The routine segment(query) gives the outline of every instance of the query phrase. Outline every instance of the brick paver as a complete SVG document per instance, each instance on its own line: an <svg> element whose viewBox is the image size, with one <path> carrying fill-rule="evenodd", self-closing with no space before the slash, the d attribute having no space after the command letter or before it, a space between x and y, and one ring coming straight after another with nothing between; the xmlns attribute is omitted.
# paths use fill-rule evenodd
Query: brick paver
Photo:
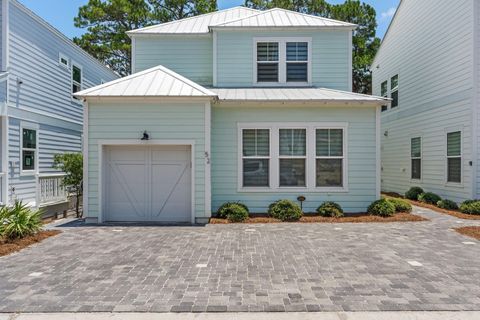
<svg viewBox="0 0 480 320"><path fill-rule="evenodd" d="M0 258L0 312L135 311L165 312L322 311L437 310L480 310L480 242L452 232L451 227L476 224L480 222L462 220L421 209L423 215L433 219L428 222L391 223L387 224L279 224L257 225L208 225L204 227L114 226L89 227L76 225L62 228L62 234L15 254Z"/></svg>

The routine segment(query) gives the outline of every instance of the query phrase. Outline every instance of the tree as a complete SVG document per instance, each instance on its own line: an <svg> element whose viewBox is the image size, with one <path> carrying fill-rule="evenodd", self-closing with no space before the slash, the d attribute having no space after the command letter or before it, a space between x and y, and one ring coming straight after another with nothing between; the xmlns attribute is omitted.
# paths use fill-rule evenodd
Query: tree
<svg viewBox="0 0 480 320"><path fill-rule="evenodd" d="M76 214L78 218L81 217L80 210L79 211L80 198L83 193L83 157L81 153L67 153L63 154L55 154L54 159L53 168L61 170L66 174L63 178L62 185L66 188L70 188L75 194L76 199L75 206Z"/></svg>
<svg viewBox="0 0 480 320"><path fill-rule="evenodd" d="M371 93L371 76L370 67L374 57L380 45L380 39L376 37L376 30L377 26L375 9L368 4L362 3L358 0L347 0L342 4L333 5L328 3L324 0L246 0L245 5L252 8L261 9L266 9L278 7L296 11L357 24L358 28L353 32L353 91L361 93Z"/></svg>
<svg viewBox="0 0 480 320"><path fill-rule="evenodd" d="M78 14L74 21L75 26L79 28L86 28L87 32L78 38L74 38L74 42L123 77L131 73L131 40L126 33L128 31L195 15L217 10L216 0L89 0L87 4L79 8Z"/></svg>

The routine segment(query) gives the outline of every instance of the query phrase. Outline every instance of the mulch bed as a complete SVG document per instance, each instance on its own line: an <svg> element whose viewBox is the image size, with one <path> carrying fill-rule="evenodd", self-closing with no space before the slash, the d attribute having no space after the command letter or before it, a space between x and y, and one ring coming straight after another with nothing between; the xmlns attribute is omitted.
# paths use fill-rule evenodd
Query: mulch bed
<svg viewBox="0 0 480 320"><path fill-rule="evenodd" d="M308 215L304 216L298 221L293 223L376 223L399 222L409 222L428 221L428 219L408 213L398 213L393 216L385 218L383 217L375 216L364 214L360 214L338 218L334 218L318 216L310 216ZM250 217L245 221L240 223L249 224L253 224L284 223L280 220L269 217L260 216L258 217ZM233 223L226 220L228 219L212 218L210 220L210 224L226 224Z"/></svg>
<svg viewBox="0 0 480 320"><path fill-rule="evenodd" d="M413 205L430 209L441 213L450 215L456 217L456 218L472 220L480 220L480 215L472 215L463 213L457 210L451 210L443 209L431 204L428 204L418 201L407 199L396 193L383 193L384 196L396 198L400 198L411 203Z"/></svg>
<svg viewBox="0 0 480 320"><path fill-rule="evenodd" d="M59 234L62 231L56 230L49 230L47 231L41 231L34 235L30 236L20 239L11 240L7 240L0 238L0 256L4 256L23 249L31 245L39 242L45 239Z"/></svg>
<svg viewBox="0 0 480 320"><path fill-rule="evenodd" d="M467 236L480 240L480 227L476 226L468 226L470 227L465 227L455 228L454 230L459 233L463 235Z"/></svg>

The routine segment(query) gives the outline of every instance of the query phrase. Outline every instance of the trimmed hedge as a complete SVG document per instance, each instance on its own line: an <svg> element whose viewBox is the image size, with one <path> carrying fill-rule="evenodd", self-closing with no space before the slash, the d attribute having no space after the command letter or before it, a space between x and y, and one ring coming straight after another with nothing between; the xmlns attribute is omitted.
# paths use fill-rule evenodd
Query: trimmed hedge
<svg viewBox="0 0 480 320"><path fill-rule="evenodd" d="M465 200L460 206L460 210L462 213L474 215L480 215L480 200Z"/></svg>
<svg viewBox="0 0 480 320"><path fill-rule="evenodd" d="M405 198L412 200L418 200L419 195L425 192L424 191L422 188L418 187L411 187L405 194Z"/></svg>
<svg viewBox="0 0 480 320"><path fill-rule="evenodd" d="M300 207L291 200L283 199L270 204L268 211L268 214L272 217L284 221L297 221L301 218L303 214Z"/></svg>
<svg viewBox="0 0 480 320"><path fill-rule="evenodd" d="M389 217L394 215L396 211L395 205L391 202L386 199L381 199L373 202L368 208L367 212L372 215L380 216L385 217Z"/></svg>
<svg viewBox="0 0 480 320"><path fill-rule="evenodd" d="M418 198L419 201L424 203L436 205L438 202L442 200L441 197L434 193L430 192L426 192L419 195Z"/></svg>
<svg viewBox="0 0 480 320"><path fill-rule="evenodd" d="M334 202L333 202L328 201L323 203L317 208L317 212L320 216L327 217L341 217L345 214L343 214L343 210L340 205Z"/></svg>
<svg viewBox="0 0 480 320"><path fill-rule="evenodd" d="M392 198L387 200L394 205L396 213L397 212L406 212L410 213L412 211L412 207L410 203L406 201L401 199L396 199Z"/></svg>
<svg viewBox="0 0 480 320"><path fill-rule="evenodd" d="M438 201L436 205L437 205L437 207L448 210L457 210L458 208L458 206L456 202L447 199L443 199L443 200Z"/></svg>
<svg viewBox="0 0 480 320"><path fill-rule="evenodd" d="M237 207L236 206L240 206L241 207L247 212L247 217L249 213L249 211L248 207L244 204L239 202L227 202L223 204L222 204L218 210L217 211L217 216L218 218L227 219L228 214L232 213L232 208L237 209ZM237 205L235 206L234 206L232 205Z"/></svg>

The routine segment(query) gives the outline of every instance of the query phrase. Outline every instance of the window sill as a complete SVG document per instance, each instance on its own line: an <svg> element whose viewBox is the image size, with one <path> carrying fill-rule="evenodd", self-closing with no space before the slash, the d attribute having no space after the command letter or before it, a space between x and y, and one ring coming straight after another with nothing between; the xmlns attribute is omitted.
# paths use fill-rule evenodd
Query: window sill
<svg viewBox="0 0 480 320"><path fill-rule="evenodd" d="M460 188L464 188L464 186L463 182L458 183L456 182L445 182L445 186L448 187Z"/></svg>
<svg viewBox="0 0 480 320"><path fill-rule="evenodd" d="M35 176L39 173L37 171L33 170L25 170L20 172L20 176Z"/></svg>
<svg viewBox="0 0 480 320"><path fill-rule="evenodd" d="M280 87L312 87L312 84L308 82L287 82L283 83L277 82L256 82L252 84L255 87L273 87L271 88Z"/></svg>
<svg viewBox="0 0 480 320"><path fill-rule="evenodd" d="M301 192L310 193L347 193L349 192L348 188L321 188L317 187L313 188L299 187L289 187L267 188L242 187L241 188L237 188L237 192L242 193L297 193Z"/></svg>

